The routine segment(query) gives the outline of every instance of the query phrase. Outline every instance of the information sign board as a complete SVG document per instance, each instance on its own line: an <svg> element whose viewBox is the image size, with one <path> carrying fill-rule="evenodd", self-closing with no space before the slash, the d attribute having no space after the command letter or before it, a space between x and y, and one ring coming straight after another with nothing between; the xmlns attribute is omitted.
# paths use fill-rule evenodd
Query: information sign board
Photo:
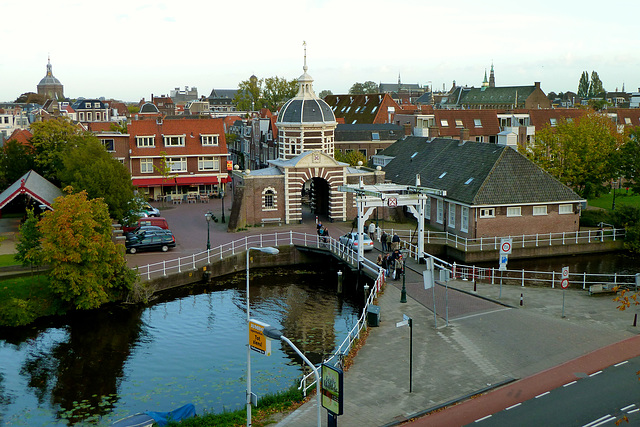
<svg viewBox="0 0 640 427"><path fill-rule="evenodd" d="M343 371L336 367L323 363L321 366L321 397L322 407L323 407L335 415L343 415Z"/></svg>
<svg viewBox="0 0 640 427"><path fill-rule="evenodd" d="M249 340L250 348L255 351L259 353L267 356L271 356L271 344L270 340L265 337L263 332L264 328L269 325L251 318L249 325Z"/></svg>

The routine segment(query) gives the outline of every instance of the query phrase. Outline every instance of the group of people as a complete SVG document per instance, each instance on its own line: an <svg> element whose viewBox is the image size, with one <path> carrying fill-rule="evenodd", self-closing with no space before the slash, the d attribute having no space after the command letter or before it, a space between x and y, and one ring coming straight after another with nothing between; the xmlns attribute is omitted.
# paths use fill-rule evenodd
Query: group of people
<svg viewBox="0 0 640 427"><path fill-rule="evenodd" d="M389 236L383 229L380 239L381 244L383 252L399 250L400 239L397 233L394 233L389 241Z"/></svg>
<svg viewBox="0 0 640 427"><path fill-rule="evenodd" d="M326 227L323 226L321 221L318 221L316 225L317 225L317 234L323 239L321 239L323 243L327 243L328 241L329 233Z"/></svg>
<svg viewBox="0 0 640 427"><path fill-rule="evenodd" d="M394 280L399 280L403 272L404 264L402 255L398 248L389 253L384 254L379 254L377 259L376 264L385 270L385 276L393 279Z"/></svg>

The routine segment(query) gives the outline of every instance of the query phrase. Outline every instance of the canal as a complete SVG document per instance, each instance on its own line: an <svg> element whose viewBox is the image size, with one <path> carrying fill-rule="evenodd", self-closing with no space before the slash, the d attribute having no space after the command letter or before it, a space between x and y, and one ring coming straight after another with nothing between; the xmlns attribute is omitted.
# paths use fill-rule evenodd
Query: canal
<svg viewBox="0 0 640 427"><path fill-rule="evenodd" d="M130 414L147 410L166 411L190 402L195 404L199 413L238 409L244 407L246 384L246 276L242 273L224 277L210 285L191 285L165 293L147 306L115 306L42 322L35 326L16 330L0 330L0 425L70 425L81 422L102 425ZM318 363L338 346L356 323L363 304L362 290L353 286L354 279L346 272L344 294L336 295L336 269L311 270L300 266L296 268L256 269L251 271L252 280L250 290L251 317L268 323L282 330L313 363ZM288 388L301 378L302 362L297 354L287 346L274 342L271 357L252 352L252 389L259 397Z"/></svg>

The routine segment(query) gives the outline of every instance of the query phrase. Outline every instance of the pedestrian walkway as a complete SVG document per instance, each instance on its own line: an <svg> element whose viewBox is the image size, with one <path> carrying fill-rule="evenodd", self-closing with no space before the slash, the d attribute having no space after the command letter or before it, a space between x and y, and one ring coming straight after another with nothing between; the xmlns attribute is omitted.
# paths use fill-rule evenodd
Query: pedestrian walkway
<svg viewBox="0 0 640 427"><path fill-rule="evenodd" d="M455 281L439 285L433 290L423 290L422 267L411 260L408 265L405 283L407 303L400 303L402 281L390 281L377 301L381 311L379 327L372 327L365 345L359 351L344 378L344 414L338 417L338 426L392 426L425 415L429 410L444 407L472 396L539 373L637 335L639 330L632 326L633 311L619 312L610 296L591 297L583 290L565 290L565 317L562 317L562 291L558 289L509 287L498 288L477 284L475 292L473 282ZM316 399L314 398L278 421L278 427L317 425ZM396 327L405 315L413 319L413 355L411 367L409 358L410 334L408 326ZM593 358L594 363L616 363L608 359ZM433 296L435 292L437 317L433 313ZM327 425L326 412L323 408L322 426ZM486 294L480 297L477 286ZM640 347L630 352L640 354ZM520 294L525 295L522 306ZM439 425L456 425L445 422Z"/></svg>

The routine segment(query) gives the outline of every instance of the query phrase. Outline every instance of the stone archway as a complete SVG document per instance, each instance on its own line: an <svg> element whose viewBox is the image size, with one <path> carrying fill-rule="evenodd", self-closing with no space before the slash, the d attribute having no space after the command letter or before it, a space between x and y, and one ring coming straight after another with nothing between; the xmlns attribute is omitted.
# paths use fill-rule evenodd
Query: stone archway
<svg viewBox="0 0 640 427"><path fill-rule="evenodd" d="M309 205L313 214L320 216L329 216L330 210L330 184L324 179L319 177L315 177L308 181L308 189L309 193L308 195Z"/></svg>

